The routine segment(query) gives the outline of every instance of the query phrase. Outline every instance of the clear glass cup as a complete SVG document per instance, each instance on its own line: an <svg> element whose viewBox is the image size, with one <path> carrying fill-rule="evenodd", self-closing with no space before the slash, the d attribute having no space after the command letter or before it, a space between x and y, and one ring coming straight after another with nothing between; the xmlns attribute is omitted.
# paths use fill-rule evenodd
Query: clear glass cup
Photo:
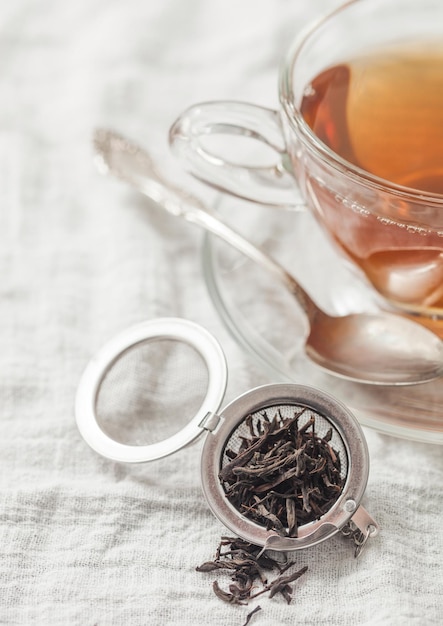
<svg viewBox="0 0 443 626"><path fill-rule="evenodd" d="M382 297L383 302L411 314L443 334L443 304L443 140L441 161L436 156L433 166L421 164L403 179L392 179L373 172L336 151L314 132L302 113L302 107L316 77L332 67L346 65L356 57L367 58L386 47L414 50L434 46L443 63L443 2L436 0L353 0L307 28L295 41L281 66L279 85L280 109L273 110L247 103L223 101L196 104L182 114L170 129L170 142L173 149L196 177L223 191L260 203L289 207L307 206L313 212L341 252ZM258 141L270 148L277 156L270 165L255 165L250 162L240 163L235 145L235 135ZM410 136L419 135L421 123L439 108L432 110L433 102L416 110ZM232 151L227 158L208 148L208 138L222 135ZM404 151L398 150L393 156L381 147L388 163L401 161ZM389 113L394 121L402 115L403 97ZM370 132L360 141L365 151L372 138ZM443 99L443 82L436 86L436 97ZM352 104L348 103L347 120L352 119ZM422 90L422 80L413 85L414 90ZM417 156L427 147L417 143ZM358 118L354 125L358 136L360 127ZM380 121L386 112L380 111ZM384 140L391 142L389 133Z"/></svg>

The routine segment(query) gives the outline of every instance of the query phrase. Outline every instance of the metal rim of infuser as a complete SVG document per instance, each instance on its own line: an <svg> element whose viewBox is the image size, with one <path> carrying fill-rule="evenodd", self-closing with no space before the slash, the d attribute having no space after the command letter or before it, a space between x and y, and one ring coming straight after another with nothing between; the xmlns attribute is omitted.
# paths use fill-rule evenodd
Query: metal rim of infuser
<svg viewBox="0 0 443 626"><path fill-rule="evenodd" d="M224 525L241 538L259 546L276 550L289 551L314 545L330 537L352 522L356 528L351 532L360 532L358 541L363 545L368 538L377 535L378 526L360 504L367 483L369 468L369 454L362 429L350 411L341 403L328 394L309 386L283 383L262 386L243 394L217 413L225 393L227 378L227 366L223 351L215 337L198 324L179 318L158 318L130 327L112 339L91 359L80 380L75 401L75 416L80 433L91 448L103 456L116 461L132 463L151 461L167 456L186 446L203 433L207 434L201 461L201 477L204 494L213 513ZM296 535L285 536L247 517L228 500L220 474L227 445L245 424L248 416L265 411L285 411L293 409L313 412L321 423L332 431L340 449L343 478L338 494L329 508L313 520L297 526ZM207 369L208 383L206 394L196 414L182 430L162 441L146 445L130 445L116 441L104 432L97 416L97 399L102 384L107 374L116 362L129 351L145 343L165 339L169 339L188 344L202 357Z"/></svg>
<svg viewBox="0 0 443 626"><path fill-rule="evenodd" d="M150 320L137 324L126 329L106 343L89 362L79 382L75 402L75 414L78 428L81 434L90 447L103 456L116 461L131 463L145 462L160 459L176 452L190 443L204 432L200 426L206 415L217 410L221 403L225 392L227 380L227 367L224 354L217 340L203 327L191 321L179 318L166 317ZM116 362L128 352L140 345L165 339L182 342L192 347L203 358L208 374L208 385L205 396L196 414L183 429L162 441L146 445L131 445L119 442L110 437L102 428L97 417L97 401L100 388L106 376Z"/></svg>

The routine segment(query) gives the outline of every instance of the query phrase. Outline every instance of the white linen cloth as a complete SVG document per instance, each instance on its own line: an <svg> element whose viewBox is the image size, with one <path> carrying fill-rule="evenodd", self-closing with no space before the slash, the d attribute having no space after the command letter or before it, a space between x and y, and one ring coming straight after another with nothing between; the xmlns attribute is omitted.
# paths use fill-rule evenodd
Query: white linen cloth
<svg viewBox="0 0 443 626"><path fill-rule="evenodd" d="M201 493L199 471L201 442L150 465L127 466L105 460L88 448L77 431L73 413L74 394L81 373L92 354L110 337L130 324L161 316L182 316L203 324L218 337L227 355L230 374L227 400L263 382L271 382L230 338L212 305L200 271L200 231L148 209L148 205L124 185L98 176L92 162L91 137L93 127L109 125L148 147L167 173L193 187L167 149L167 130L179 113L194 102L217 99L241 99L276 108L278 64L293 37L306 22L339 3L325 0L161 0L76 0L14 0L0 5L0 511L0 624L129 626L207 624L241 625L252 607L231 607L215 597L210 586L215 576L195 572L195 566L211 558L225 528L213 517ZM349 546L338 537L296 555L296 563L309 566L309 571L295 586L294 601L288 606L282 598L260 598L262 609L250 624L375 625L427 625L443 623L442 558L443 458L440 447L387 437L366 429L371 458L370 478L364 504L381 526L381 532L358 561ZM200 196L212 199L211 192L198 184ZM190 404L183 393L183 415Z"/></svg>

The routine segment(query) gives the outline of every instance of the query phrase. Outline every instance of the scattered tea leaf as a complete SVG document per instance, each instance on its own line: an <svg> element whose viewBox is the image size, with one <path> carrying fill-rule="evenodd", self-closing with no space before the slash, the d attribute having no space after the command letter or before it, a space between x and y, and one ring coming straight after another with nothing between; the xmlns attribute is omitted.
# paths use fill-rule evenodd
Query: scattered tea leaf
<svg viewBox="0 0 443 626"><path fill-rule="evenodd" d="M198 572L227 571L232 579L228 589L222 589L217 581L213 581L213 591L217 597L228 604L237 605L247 605L249 601L267 592L271 598L280 593L288 604L292 601L293 583L308 570L306 566L293 573L285 573L293 566L293 562L280 562L263 552L261 548L240 539L223 536L216 551L215 560L206 562L196 568ZM277 576L269 582L266 572L277 571ZM246 624L260 608L258 607L248 614ZM257 588L261 583L261 589Z"/></svg>
<svg viewBox="0 0 443 626"><path fill-rule="evenodd" d="M248 626L253 616L254 615L259 611L261 610L261 606L259 605L249 613L248 614L246 618L246 620L242 626Z"/></svg>

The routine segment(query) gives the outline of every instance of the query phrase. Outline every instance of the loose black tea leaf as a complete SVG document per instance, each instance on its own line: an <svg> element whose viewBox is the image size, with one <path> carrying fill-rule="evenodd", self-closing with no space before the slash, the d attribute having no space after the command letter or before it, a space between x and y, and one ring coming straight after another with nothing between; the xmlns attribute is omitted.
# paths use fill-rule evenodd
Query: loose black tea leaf
<svg viewBox="0 0 443 626"><path fill-rule="evenodd" d="M228 443L224 455L225 460L219 473L219 477L227 498L242 515L282 536L297 537L299 527L318 519L328 511L337 499L343 487L344 479L339 452L330 444L333 434L330 428L320 437L316 431L316 415L304 407L296 407L291 417L283 417L281 409L276 409L272 417L265 411L255 415L249 415L245 420L245 427L241 436L233 437L234 445ZM301 418L306 412L305 421L301 425Z"/></svg>
<svg viewBox="0 0 443 626"><path fill-rule="evenodd" d="M293 582L303 575L307 570L307 566L305 566L298 571L292 574L285 576L281 575L268 586L270 593L269 595L271 598L278 593L282 593L289 604L291 601L292 588L289 583Z"/></svg>
<svg viewBox="0 0 443 626"><path fill-rule="evenodd" d="M280 593L287 603L291 603L293 590L292 583L302 576L307 570L306 566L297 571L290 574L285 573L293 566L291 562L281 563L264 553L261 548L240 539L223 537L217 549L214 561L207 561L195 569L200 572L208 572L225 570L232 577L228 589L222 589L217 581L213 581L213 591L217 597L228 604L239 605L247 605L249 601L267 592L271 598ZM269 582L266 572L277 571L277 576ZM261 607L258 607L247 616L246 624ZM260 590L257 586L262 585Z"/></svg>
<svg viewBox="0 0 443 626"><path fill-rule="evenodd" d="M246 620L242 626L248 626L254 614L255 615L259 610L260 612L261 608L259 604L258 606L249 613L248 614L246 618Z"/></svg>
<svg viewBox="0 0 443 626"><path fill-rule="evenodd" d="M242 601L242 594L234 594L230 592L227 592L221 589L216 580L213 583L213 589L216 596L222 600L231 604L235 604L244 605L248 603Z"/></svg>

